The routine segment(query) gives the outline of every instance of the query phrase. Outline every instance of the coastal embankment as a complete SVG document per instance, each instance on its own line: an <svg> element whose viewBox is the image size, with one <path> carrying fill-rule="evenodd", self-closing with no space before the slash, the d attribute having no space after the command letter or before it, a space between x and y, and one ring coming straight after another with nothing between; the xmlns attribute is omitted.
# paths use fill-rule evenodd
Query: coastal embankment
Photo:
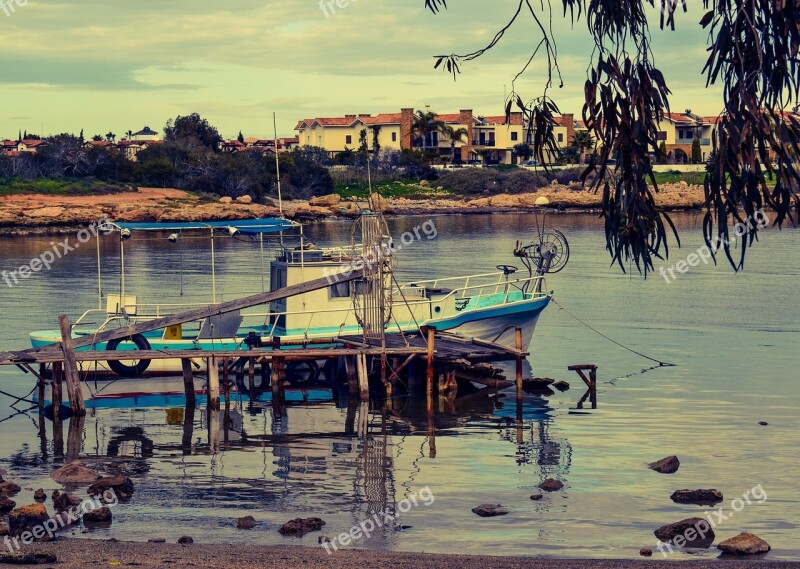
<svg viewBox="0 0 800 569"><path fill-rule="evenodd" d="M231 220L280 215L277 201L267 198L264 204L254 203L251 197L215 199L175 189L139 188L133 191L92 195L15 194L0 197L0 233L59 233L105 219L122 222ZM600 208L601 195L576 184L562 185L555 183L531 193L499 194L465 197L437 192L421 184L420 192L401 197L378 198L379 207L388 215L481 214L534 210L538 199L544 197L550 203L547 207L565 211L590 211ZM307 200L283 201L283 212L286 217L304 222L345 217L355 217L361 209L368 207L366 200L357 198L343 199L336 193ZM703 187L683 182L661 185L655 199L657 204L667 210L697 209L704 203Z"/></svg>

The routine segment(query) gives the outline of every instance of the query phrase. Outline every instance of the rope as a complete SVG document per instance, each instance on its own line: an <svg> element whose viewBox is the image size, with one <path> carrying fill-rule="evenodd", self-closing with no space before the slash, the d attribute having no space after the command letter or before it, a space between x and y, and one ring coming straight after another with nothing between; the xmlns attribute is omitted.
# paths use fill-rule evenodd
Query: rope
<svg viewBox="0 0 800 569"><path fill-rule="evenodd" d="M675 367L675 364L659 360L646 355L620 343L601 332L584 321L571 312L558 302L555 298L551 297L551 299L558 307L580 323L610 342L626 350L658 364L658 367Z"/></svg>

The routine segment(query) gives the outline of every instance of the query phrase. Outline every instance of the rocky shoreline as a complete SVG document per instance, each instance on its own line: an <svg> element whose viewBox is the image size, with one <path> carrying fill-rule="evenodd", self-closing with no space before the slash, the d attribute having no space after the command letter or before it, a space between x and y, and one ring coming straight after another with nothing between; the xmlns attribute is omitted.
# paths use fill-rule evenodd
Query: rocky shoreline
<svg viewBox="0 0 800 569"><path fill-rule="evenodd" d="M95 196L63 196L24 194L0 197L0 234L65 233L104 219L126 222L158 222L229 220L279 216L280 211L273 199L266 204L255 204L248 195L234 200L226 197L214 202L177 189L141 188L137 191ZM389 216L459 214L483 214L534 211L538 199L545 197L549 203L547 207L565 211L597 211L601 204L601 195L582 188L577 183L566 186L555 184L530 193L516 194L500 194L483 197L460 197L443 194L434 194L421 199L377 197L378 206ZM361 210L369 207L366 200L343 200L336 193L303 201L285 201L282 206L285 217L303 222L356 217ZM662 185L655 202L666 210L700 209L704 200L703 188L682 183ZM420 190L431 190L421 185Z"/></svg>

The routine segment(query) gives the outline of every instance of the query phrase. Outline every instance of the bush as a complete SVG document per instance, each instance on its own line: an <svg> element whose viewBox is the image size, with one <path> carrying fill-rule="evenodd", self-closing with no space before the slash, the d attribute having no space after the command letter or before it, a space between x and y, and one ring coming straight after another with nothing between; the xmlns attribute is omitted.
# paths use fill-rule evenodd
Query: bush
<svg viewBox="0 0 800 569"><path fill-rule="evenodd" d="M535 192L539 189L548 185L548 180L542 175L519 168L515 168L511 170L501 170L493 168L464 168L459 170L449 171L440 177L438 184L448 190L464 195L496 194L505 193L524 193Z"/></svg>

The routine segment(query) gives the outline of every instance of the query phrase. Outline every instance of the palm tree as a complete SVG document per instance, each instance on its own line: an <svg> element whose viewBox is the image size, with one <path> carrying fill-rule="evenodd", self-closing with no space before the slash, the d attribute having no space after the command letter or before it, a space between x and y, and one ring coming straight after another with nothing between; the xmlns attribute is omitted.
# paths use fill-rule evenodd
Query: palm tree
<svg viewBox="0 0 800 569"><path fill-rule="evenodd" d="M452 158L452 162L456 163L456 146L457 142L461 142L463 138L469 136L469 129L462 127L455 127L442 124L440 131L449 139L451 146Z"/></svg>
<svg viewBox="0 0 800 569"><path fill-rule="evenodd" d="M126 130L126 136L128 140L132 140L133 135L133 131L132 130L128 130L127 132Z"/></svg>
<svg viewBox="0 0 800 569"><path fill-rule="evenodd" d="M110 142L114 142L116 138L116 134L112 133L114 132L109 132L104 136L106 136L106 140Z"/></svg>
<svg viewBox="0 0 800 569"><path fill-rule="evenodd" d="M427 150L427 143L429 135L436 132L440 132L444 125L443 121L439 120L436 113L431 111L416 111L414 122L412 126L412 131L422 137L423 141L423 151Z"/></svg>
<svg viewBox="0 0 800 569"><path fill-rule="evenodd" d="M595 142L592 136L586 131L581 130L574 133L572 145L577 148L582 159L587 149L594 147Z"/></svg>

